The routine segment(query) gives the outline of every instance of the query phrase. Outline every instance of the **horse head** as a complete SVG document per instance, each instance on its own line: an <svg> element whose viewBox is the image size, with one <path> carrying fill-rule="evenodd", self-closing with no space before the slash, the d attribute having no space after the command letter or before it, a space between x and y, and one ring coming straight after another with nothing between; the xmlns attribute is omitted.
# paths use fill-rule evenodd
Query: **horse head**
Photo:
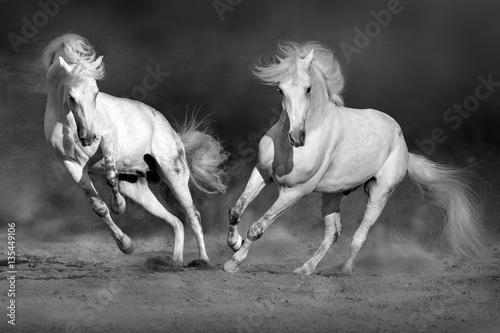
<svg viewBox="0 0 500 333"><path fill-rule="evenodd" d="M60 66L64 69L68 78L79 77L79 79L72 82L66 85L63 98L64 102L72 113L76 121L78 138L84 147L91 145L96 137L94 129L94 117L96 106L96 100L99 90L95 79L89 76L80 74L85 70L82 65L78 64L70 65L61 57L59 57ZM95 60L95 66L99 66L102 62L103 56L101 56Z"/></svg>
<svg viewBox="0 0 500 333"><path fill-rule="evenodd" d="M312 49L306 57L297 59L297 71L296 75L290 77L280 82L278 90L283 95L282 103L283 109L287 112L290 123L289 139L291 144L295 147L300 147L305 145L306 131L305 125L308 113L311 103L311 79L308 73L314 56Z"/></svg>

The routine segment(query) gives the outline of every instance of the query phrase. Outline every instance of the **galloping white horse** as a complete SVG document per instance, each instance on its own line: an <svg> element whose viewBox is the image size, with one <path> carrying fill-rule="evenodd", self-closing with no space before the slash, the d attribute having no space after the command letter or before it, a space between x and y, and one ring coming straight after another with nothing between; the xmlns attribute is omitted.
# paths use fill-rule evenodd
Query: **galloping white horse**
<svg viewBox="0 0 500 333"><path fill-rule="evenodd" d="M247 256L250 247L279 216L305 196L313 191L323 193L321 212L326 225L324 239L315 253L296 273L309 275L341 233L340 204L343 195L364 184L369 197L364 217L352 240L350 255L341 272L351 275L354 259L365 241L369 230L379 216L391 194L407 172L412 180L418 185L426 198L446 212L444 231L451 246L457 253L467 255L484 253L478 197L473 185L474 176L467 170L455 169L434 163L423 157L409 153L400 126L387 114L372 109L358 110L344 107L340 94L344 83L339 64L331 51L320 45L311 42L301 45L294 43L282 43L279 47L275 62L254 65L254 74L266 84L279 86L278 90L283 96L282 103L283 111L280 119L260 141L258 162L251 175L243 194L230 210L229 215L230 224L227 239L228 245L237 253L223 266L226 272L235 272ZM265 185L274 181L279 189L279 197L269 210L250 227L244 242L237 230L240 216Z"/></svg>
<svg viewBox="0 0 500 333"><path fill-rule="evenodd" d="M184 226L180 219L165 208L149 188L145 175L149 172L155 173L161 178L160 195L164 199L171 196L169 191L173 192L193 230L198 244L200 259L208 262L201 225L201 217L193 203L189 187L193 190L207 195L226 191L221 176L222 171L221 164L228 158L219 142L208 133L204 124L193 121L185 123L178 134L160 112L140 102L112 96L99 91L96 81L104 77L103 57L96 58L94 50L87 40L75 34L66 34L51 41L43 52L43 60L47 72L48 94L45 116L45 137L74 180L82 189L90 202L94 212L106 222L121 251L127 254L132 253L135 248L130 238L117 227L111 217L109 209L99 196L90 179L88 172L104 175L112 191L111 210L117 214L124 213L126 205L123 195L143 206L147 211L171 224L175 233L173 260L177 263L183 262Z"/></svg>

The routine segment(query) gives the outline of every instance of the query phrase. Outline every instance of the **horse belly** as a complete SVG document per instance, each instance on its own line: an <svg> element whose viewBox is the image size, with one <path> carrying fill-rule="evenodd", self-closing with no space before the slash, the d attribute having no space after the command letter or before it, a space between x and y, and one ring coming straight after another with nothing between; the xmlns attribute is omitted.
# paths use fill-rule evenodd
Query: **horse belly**
<svg viewBox="0 0 500 333"><path fill-rule="evenodd" d="M353 189L363 184L374 176L381 167L387 158L386 152L380 152L377 156L369 154L365 155L359 155L358 158L353 158L349 159L347 154L339 156L346 156L341 159L334 159L332 163L317 186L316 191L321 192L332 193L341 192Z"/></svg>
<svg viewBox="0 0 500 333"><path fill-rule="evenodd" d="M316 192L327 193L338 193L347 191L352 190L360 186L373 177L373 173L366 173L363 175L359 175L353 176L342 173L337 174L332 172L327 172L318 184L315 190Z"/></svg>

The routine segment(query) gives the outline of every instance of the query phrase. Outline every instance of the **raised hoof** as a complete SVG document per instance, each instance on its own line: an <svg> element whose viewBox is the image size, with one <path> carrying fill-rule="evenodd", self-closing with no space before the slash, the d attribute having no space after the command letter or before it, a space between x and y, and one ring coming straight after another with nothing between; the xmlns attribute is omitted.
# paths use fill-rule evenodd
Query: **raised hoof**
<svg viewBox="0 0 500 333"><path fill-rule="evenodd" d="M200 269L209 268L210 266L210 265L209 261L202 259L196 259L189 263L188 263L187 267L192 268L196 268Z"/></svg>
<svg viewBox="0 0 500 333"><path fill-rule="evenodd" d="M223 270L228 273L235 273L239 271L239 265L233 260L228 260L223 266Z"/></svg>
<svg viewBox="0 0 500 333"><path fill-rule="evenodd" d="M122 240L116 239L115 238L118 247L123 253L128 255L132 254L135 250L136 249L134 244L130 238L125 234L124 235Z"/></svg>
<svg viewBox="0 0 500 333"><path fill-rule="evenodd" d="M238 233L237 237L236 242L233 242L228 238L227 242L229 246L234 252L238 251L241 247L243 243L243 238Z"/></svg>

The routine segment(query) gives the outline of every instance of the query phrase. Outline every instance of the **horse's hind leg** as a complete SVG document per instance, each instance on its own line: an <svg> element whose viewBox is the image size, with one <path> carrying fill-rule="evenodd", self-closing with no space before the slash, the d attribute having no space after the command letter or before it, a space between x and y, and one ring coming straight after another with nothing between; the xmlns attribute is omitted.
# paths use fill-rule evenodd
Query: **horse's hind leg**
<svg viewBox="0 0 500 333"><path fill-rule="evenodd" d="M227 237L227 243L232 250L235 251L239 250L243 242L241 235L237 232L237 226L240 222L240 218L244 211L271 179L268 177L264 177L262 172L255 166L243 193L235 204L231 208L229 212L229 229Z"/></svg>
<svg viewBox="0 0 500 333"><path fill-rule="evenodd" d="M400 146L393 151L384 164L374 176L374 180L369 181L365 186L368 192L369 196L367 207L361 223L352 238L350 254L348 259L343 266L342 270L342 274L349 276L352 272L353 263L357 254L365 242L369 231L380 215L386 204L389 198L406 173L407 169L408 157L407 149L403 140Z"/></svg>
<svg viewBox="0 0 500 333"><path fill-rule="evenodd" d="M302 267L295 270L294 273L308 275L312 274L319 261L323 258L327 251L338 238L342 231L342 227L340 215L340 203L343 195L336 193L324 193L322 197L322 206L321 210L325 225L325 232L323 240L320 246L313 255Z"/></svg>
<svg viewBox="0 0 500 333"><path fill-rule="evenodd" d="M384 175L376 176L375 180L370 181L367 185L367 189L369 193L369 197L366 210L364 216L360 225L354 234L352 240L350 254L348 259L342 267L342 274L347 275L352 274L353 263L357 254L366 241L367 235L370 229L377 220L385 206L389 198L396 187L403 177L404 173L398 172L393 172L390 177L384 177Z"/></svg>
<svg viewBox="0 0 500 333"><path fill-rule="evenodd" d="M122 194L140 205L150 213L162 219L168 223L173 227L175 236L173 256L173 261L181 265L183 261L184 233L184 227L181 221L167 210L160 202L148 186L146 178L140 177L135 182L131 182L124 180L120 180L119 185L119 189Z"/></svg>
<svg viewBox="0 0 500 333"><path fill-rule="evenodd" d="M183 150L179 150L177 155L170 161L163 155L154 155L158 166L156 170L164 182L167 183L179 203L184 210L186 218L195 234L196 241L197 241L200 259L206 261L208 264L209 260L206 250L203 233L201 225L201 218L200 214L194 205L189 188L189 182L190 172L188 166Z"/></svg>
<svg viewBox="0 0 500 333"><path fill-rule="evenodd" d="M353 263L357 254L365 242L369 231L380 215L390 195L390 191L375 183L378 181L373 181L373 185L370 190L370 194L365 213L360 225L354 234L352 239L350 253L348 260L345 263L342 268L342 274L347 275L352 274Z"/></svg>

